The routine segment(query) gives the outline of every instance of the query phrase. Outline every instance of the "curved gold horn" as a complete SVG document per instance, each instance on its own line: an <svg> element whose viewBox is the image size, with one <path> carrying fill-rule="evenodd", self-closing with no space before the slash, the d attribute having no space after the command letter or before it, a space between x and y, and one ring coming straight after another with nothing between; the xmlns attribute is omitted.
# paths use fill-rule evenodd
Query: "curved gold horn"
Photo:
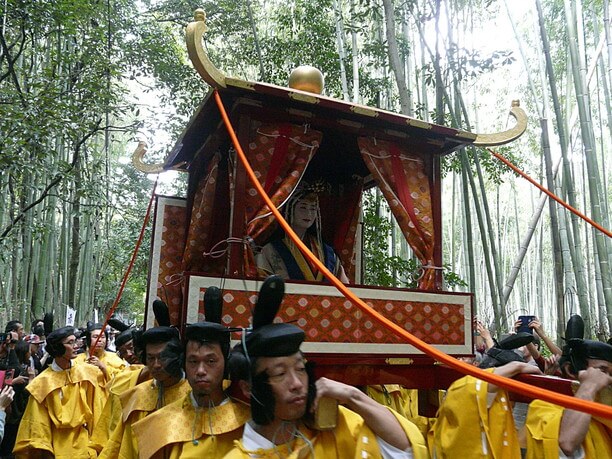
<svg viewBox="0 0 612 459"><path fill-rule="evenodd" d="M189 56L195 69L209 85L215 88L226 87L225 80L225 75L213 65L209 59L206 51L204 48L202 38L207 29L205 21L207 17L203 9L196 9L194 15L195 21L188 24L186 31L186 42Z"/></svg>
<svg viewBox="0 0 612 459"><path fill-rule="evenodd" d="M143 141L139 141L138 145L133 154L132 155L132 162L135 167L140 171L149 174L156 174L160 173L164 171L163 163L152 164L148 164L143 162L143 158L147 151L147 144Z"/></svg>
<svg viewBox="0 0 612 459"><path fill-rule="evenodd" d="M496 146L508 143L516 139L522 135L526 129L527 125L527 117L518 100L514 100L512 103L512 107L509 113L516 119L516 125L510 129L502 132L491 134L478 134L473 144L475 146Z"/></svg>

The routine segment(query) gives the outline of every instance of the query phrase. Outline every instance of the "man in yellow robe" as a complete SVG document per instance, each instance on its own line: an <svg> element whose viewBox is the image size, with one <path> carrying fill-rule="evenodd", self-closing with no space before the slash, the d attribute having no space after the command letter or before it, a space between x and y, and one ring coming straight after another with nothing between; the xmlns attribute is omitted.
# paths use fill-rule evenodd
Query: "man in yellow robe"
<svg viewBox="0 0 612 459"><path fill-rule="evenodd" d="M305 334L301 329L291 324L276 324L268 323L257 328L245 338L242 352L244 363L238 373L246 375L240 382L241 388L251 402L252 420L246 424L242 438L224 458L229 459L258 457L349 459L354 458L408 458L425 459L429 457L423 437L416 426L390 409L381 405L356 388L325 378L315 381L300 349ZM331 417L337 416L337 420L329 425L327 431L317 427L312 416L319 404L328 406L332 406ZM347 406L335 407L336 402Z"/></svg>
<svg viewBox="0 0 612 459"><path fill-rule="evenodd" d="M518 437L512 414L512 406L507 392L491 384L470 376L466 376L454 382L449 388L445 398L438 411L438 415L429 437L430 451L433 458L465 458L520 459L521 455ZM504 377L512 377L519 374L542 374L538 367L525 363L523 359L511 349L522 346L524 342L514 342L515 338L507 338L511 344L506 346L504 342L499 342L502 347L489 349L485 358L480 366L488 371Z"/></svg>
<svg viewBox="0 0 612 459"><path fill-rule="evenodd" d="M104 446L118 423L121 419L121 407L119 395L143 382L147 381L151 378L148 369L140 363L140 356L141 352L135 352L134 343L134 328L130 328L120 333L115 340L119 356L127 362L128 366L123 370L115 375L113 379L106 386L109 396L105 404L101 415L96 425L93 433L91 439L90 447L94 449L97 454Z"/></svg>
<svg viewBox="0 0 612 459"><path fill-rule="evenodd" d="M127 363L115 353L106 351L107 341L107 334L102 329L102 324L97 323L93 324L89 323L85 335L85 340L86 352L79 354L75 360L75 364L88 363L97 367L101 370L104 375L106 383L111 381L115 375L123 370L127 367ZM94 349L91 347L96 344Z"/></svg>
<svg viewBox="0 0 612 459"><path fill-rule="evenodd" d="M144 382L128 390L118 394L112 394L107 403L111 405L111 414L108 426L112 428L112 432L104 432L97 428L104 427L100 424L96 427L92 441L92 447L100 453L98 457L103 458L138 458L137 444L132 432L132 425L156 410L161 408L181 398L190 391L189 385L183 376L183 371L180 365L175 365L171 368L164 364L162 353L169 347L180 350L181 346L177 329L169 327L155 327L147 330L140 337L138 347L143 349L143 360L154 380Z"/></svg>
<svg viewBox="0 0 612 459"><path fill-rule="evenodd" d="M533 459L568 458L592 459L612 458L612 421L593 417L590 414L568 409L543 401L535 400L530 404L526 422L527 432L527 458ZM574 395L582 400L597 401L604 392L612 390L612 346L601 342L578 339L569 339L560 362L561 369L566 377L580 381L580 386Z"/></svg>
<svg viewBox="0 0 612 459"><path fill-rule="evenodd" d="M51 365L27 385L30 397L19 428L13 452L17 458L38 458L77 459L93 457L89 455L87 445L96 420L102 409L100 401L104 399L103 375L98 368L90 365L71 365L76 355L76 340L73 327L64 327L50 333L47 339L46 350L54 359Z"/></svg>
<svg viewBox="0 0 612 459"><path fill-rule="evenodd" d="M232 447L233 441L241 437L244 423L249 419L249 410L247 406L226 396L223 389L223 383L227 365L230 338L228 329L217 323L203 322L186 326L185 335L186 342L184 358L185 376L192 390L185 396L132 425L132 429L138 443L139 458L187 459L199 457L222 458Z"/></svg>

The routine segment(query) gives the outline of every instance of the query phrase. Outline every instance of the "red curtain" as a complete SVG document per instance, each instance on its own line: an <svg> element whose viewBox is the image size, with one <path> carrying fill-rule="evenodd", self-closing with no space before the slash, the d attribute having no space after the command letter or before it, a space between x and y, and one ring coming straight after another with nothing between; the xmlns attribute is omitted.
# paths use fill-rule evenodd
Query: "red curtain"
<svg viewBox="0 0 612 459"><path fill-rule="evenodd" d="M308 164L320 145L322 133L303 125L270 123L252 121L249 136L247 154L252 168L276 207L282 204L292 192L301 179ZM255 240L256 244L261 245L265 243L275 227L274 223L275 219L270 210L249 181L245 190L246 210L246 234ZM249 276L256 276L256 271L252 252L249 246L245 246L245 273Z"/></svg>
<svg viewBox="0 0 612 459"><path fill-rule="evenodd" d="M409 147L401 147L394 143L370 138L360 137L358 143L363 159L376 181L383 194L405 237L416 256L424 267L424 272L419 281L419 288L427 290L434 289L435 285L434 242L435 241L429 177L426 172L423 161L419 156L409 152Z"/></svg>

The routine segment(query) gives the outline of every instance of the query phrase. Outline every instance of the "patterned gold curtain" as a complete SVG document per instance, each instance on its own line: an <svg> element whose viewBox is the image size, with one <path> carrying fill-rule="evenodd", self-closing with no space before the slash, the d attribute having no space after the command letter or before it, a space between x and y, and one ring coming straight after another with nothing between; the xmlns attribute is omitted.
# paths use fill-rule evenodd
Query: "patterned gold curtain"
<svg viewBox="0 0 612 459"><path fill-rule="evenodd" d="M434 234L433 217L429 179L424 167L423 161L420 157L409 152L409 147L399 146L394 143L370 138L360 137L358 143L363 159L375 179L412 250L420 261L424 268L424 272L419 281L419 288L427 290L435 289L434 244L435 239Z"/></svg>

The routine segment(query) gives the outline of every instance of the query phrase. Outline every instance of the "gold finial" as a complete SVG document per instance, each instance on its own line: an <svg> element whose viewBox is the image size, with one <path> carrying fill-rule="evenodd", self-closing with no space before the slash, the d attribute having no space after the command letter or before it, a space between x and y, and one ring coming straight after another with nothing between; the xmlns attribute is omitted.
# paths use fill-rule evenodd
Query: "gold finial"
<svg viewBox="0 0 612 459"><path fill-rule="evenodd" d="M308 65L304 65L298 67L292 71L289 80L289 88L296 89L317 94L321 94L324 86L324 75L316 68Z"/></svg>
<svg viewBox="0 0 612 459"><path fill-rule="evenodd" d="M520 106L519 100L513 100L510 115L515 118L516 124L514 127L505 131L492 134L478 134L473 144L475 146L485 147L486 146L496 146L508 143L516 139L522 135L526 129L527 125L527 117L524 111Z"/></svg>
<svg viewBox="0 0 612 459"><path fill-rule="evenodd" d="M206 14L204 10L200 8L199 8L195 10L194 15L194 20L197 21L206 21Z"/></svg>
<svg viewBox="0 0 612 459"><path fill-rule="evenodd" d="M147 151L147 144L142 140L140 140L137 147L132 156L132 162L135 167L139 170L148 174L158 174L164 171L164 163L158 163L152 164L143 162L144 156Z"/></svg>
<svg viewBox="0 0 612 459"><path fill-rule="evenodd" d="M194 13L194 21L188 24L186 31L186 38L188 53L194 67L206 82L211 86L215 88L226 88L225 79L225 75L215 67L209 59L202 42L203 34L208 30L206 24L206 15L204 9L196 9Z"/></svg>

